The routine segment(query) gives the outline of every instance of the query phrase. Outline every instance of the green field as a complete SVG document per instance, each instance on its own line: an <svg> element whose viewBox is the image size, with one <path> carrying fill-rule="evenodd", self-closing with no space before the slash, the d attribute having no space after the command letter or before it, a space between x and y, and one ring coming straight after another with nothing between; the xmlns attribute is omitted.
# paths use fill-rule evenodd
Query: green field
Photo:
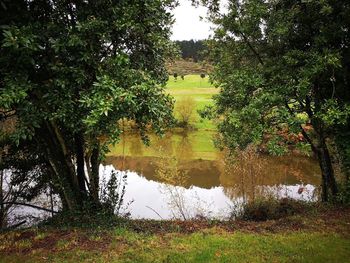
<svg viewBox="0 0 350 263"><path fill-rule="evenodd" d="M203 79L198 75L186 75L183 81L179 76L176 81L171 75L166 87L166 92L173 96L175 100L175 109L174 114L177 118L176 104L185 98L192 97L195 103L192 121L189 123L196 129L187 131L180 128L176 128L166 134L163 139L153 134L150 135L151 146L146 146L142 143L138 134L129 133L121 137L121 141L114 146L110 146L108 155L113 156L117 156L121 155L138 157L142 156L153 157L159 157L165 154L169 156L175 156L180 159L184 156L182 152L187 152L190 159L216 160L217 156L217 150L214 146L213 141L213 136L216 130L215 125L211 120L201 119L197 110L202 109L207 105L213 105L212 96L218 93L219 89L215 88L210 84L208 76Z"/></svg>
<svg viewBox="0 0 350 263"><path fill-rule="evenodd" d="M199 74L195 74L197 75L186 75L183 81L179 75L176 80L173 76L169 76L169 79L167 84L167 88L172 89L185 89L183 90L190 89L201 88L208 89L213 88L212 84L209 81L209 80L208 76L202 79Z"/></svg>
<svg viewBox="0 0 350 263"><path fill-rule="evenodd" d="M209 81L208 75L203 79L198 75L186 75L184 81L178 76L176 81L173 76L170 76L166 87L166 91L173 96L176 102L175 105L175 110L176 108L176 103L183 99L187 97L192 97L195 101L196 105L195 106L194 119L192 125L198 129L202 129L215 130L215 126L212 121L206 120L201 119L197 112L197 110L203 109L206 105L212 105L213 103L212 96L218 93L219 89L215 88ZM176 110L175 111L175 118L177 115Z"/></svg>
<svg viewBox="0 0 350 263"><path fill-rule="evenodd" d="M301 232L273 234L269 233L263 234L245 233L239 232L229 233L212 229L205 230L192 234L171 233L163 235L145 234L133 232L123 229L116 229L116 231L103 234L85 234L80 231L61 234L57 233L60 239L55 238L54 233L39 233L31 239L23 239L14 243L10 242L14 237L7 237L0 245L0 262L138 262L200 262L204 263L211 262L245 262L249 263L262 262L349 262L350 254L350 240L337 234L331 233L317 233ZM13 251L9 254L1 252L6 250ZM11 243L13 247L8 247Z"/></svg>

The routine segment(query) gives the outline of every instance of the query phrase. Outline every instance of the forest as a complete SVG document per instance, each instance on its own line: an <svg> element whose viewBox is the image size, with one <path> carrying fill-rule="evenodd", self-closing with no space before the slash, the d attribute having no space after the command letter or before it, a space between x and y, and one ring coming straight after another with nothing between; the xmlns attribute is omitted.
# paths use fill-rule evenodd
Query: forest
<svg viewBox="0 0 350 263"><path fill-rule="evenodd" d="M180 51L181 58L184 59L191 59L196 62L201 61L205 58L205 44L203 40L183 40L181 41L175 41L175 44L179 47Z"/></svg>

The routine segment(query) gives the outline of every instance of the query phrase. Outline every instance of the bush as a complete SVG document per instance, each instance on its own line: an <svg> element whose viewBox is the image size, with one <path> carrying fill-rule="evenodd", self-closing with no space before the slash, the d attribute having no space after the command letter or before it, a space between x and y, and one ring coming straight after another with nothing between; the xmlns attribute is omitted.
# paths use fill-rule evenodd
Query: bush
<svg viewBox="0 0 350 263"><path fill-rule="evenodd" d="M350 204L350 180L344 183L339 185L339 192L336 197L336 200L334 200L338 203L348 205Z"/></svg>
<svg viewBox="0 0 350 263"><path fill-rule="evenodd" d="M177 111L179 117L178 126L182 127L187 128L190 126L190 122L193 120L194 116L194 110L196 105L195 100L191 97L187 97L177 103L176 106L176 113Z"/></svg>
<svg viewBox="0 0 350 263"><path fill-rule="evenodd" d="M121 174L119 178L116 172L112 170L110 177L106 182L104 177L102 181L101 191L100 195L101 203L106 212L111 214L120 215L121 209L124 202L124 197L126 189L126 184L127 174L125 173Z"/></svg>
<svg viewBox="0 0 350 263"><path fill-rule="evenodd" d="M120 222L124 219L115 215L108 210L101 206L97 207L92 203L86 202L81 210L69 211L61 211L53 216L39 223L39 227L69 228L71 227L86 228L90 229L95 228L100 228L115 227Z"/></svg>
<svg viewBox="0 0 350 263"><path fill-rule="evenodd" d="M126 180L127 176L126 173L118 174L114 171L112 171L109 178L103 177L101 184L100 199L101 203L97 204L88 199L84 200L82 207L79 209L71 211L61 211L40 224L43 226L66 227L79 227L86 228L107 227L111 227L115 226L126 218L128 218L130 214L122 210L126 209L131 203L124 204L124 197L126 190Z"/></svg>
<svg viewBox="0 0 350 263"><path fill-rule="evenodd" d="M240 219L252 221L263 221L277 219L296 214L304 212L306 210L307 204L306 202L300 201L295 200L287 198L281 199L279 200L271 198L269 199L257 199L253 201L248 202L243 205L241 213L238 218Z"/></svg>

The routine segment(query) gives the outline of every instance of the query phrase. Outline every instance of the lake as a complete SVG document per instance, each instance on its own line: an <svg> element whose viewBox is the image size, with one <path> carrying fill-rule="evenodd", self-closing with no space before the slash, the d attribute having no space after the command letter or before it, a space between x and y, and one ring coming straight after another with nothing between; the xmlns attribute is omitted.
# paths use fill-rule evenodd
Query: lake
<svg viewBox="0 0 350 263"><path fill-rule="evenodd" d="M100 170L107 178L113 169L121 177L126 174L126 191L124 204L128 204L126 208L132 218L165 219L186 219L201 216L223 219L229 217L231 210L238 207L245 201L263 196L288 197L296 199L312 201L317 200L317 191L320 184L320 173L318 164L313 158L297 154L292 154L285 156L278 156L260 155L252 151L248 151L238 156L234 159L227 154L215 148L212 139L216 132L203 130L189 132L177 131L167 134L162 138L151 135L151 146L145 146L137 134L124 134L120 143L111 149Z"/></svg>
<svg viewBox="0 0 350 263"><path fill-rule="evenodd" d="M174 129L172 133L167 133L162 139L154 135L150 135L151 145L147 146L143 144L138 135L131 133L122 135L122 141L115 146L110 148L110 152L100 167L101 179L101 184L110 177L112 170L116 173L126 190L121 212L135 219L188 219L196 217L204 217L222 219L230 218L232 211L239 209L244 202L263 196L269 196L281 198L287 197L307 201L316 201L321 180L318 164L313 158L296 154L281 156L260 155L251 150L239 155L235 159L215 148L212 140L215 135L214 131L205 130L188 132ZM9 221L14 222L26 220L28 226L51 216L50 213L28 207L17 206L12 212ZM43 193L31 203L43 207L50 208L50 201L47 194ZM61 205L58 197L54 196L54 207L57 211Z"/></svg>

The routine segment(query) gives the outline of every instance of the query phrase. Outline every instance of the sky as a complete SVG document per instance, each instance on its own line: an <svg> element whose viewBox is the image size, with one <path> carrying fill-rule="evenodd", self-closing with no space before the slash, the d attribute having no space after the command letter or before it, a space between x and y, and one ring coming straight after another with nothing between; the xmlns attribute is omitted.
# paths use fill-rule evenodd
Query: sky
<svg viewBox="0 0 350 263"><path fill-rule="evenodd" d="M210 28L212 24L204 20L206 19L200 20L200 16L204 18L206 17L207 9L204 7L196 7L192 6L190 0L179 0L180 5L173 11L175 22L173 26L173 33L171 39L174 40L188 40L193 39L198 40L203 39L207 39L212 32Z"/></svg>

